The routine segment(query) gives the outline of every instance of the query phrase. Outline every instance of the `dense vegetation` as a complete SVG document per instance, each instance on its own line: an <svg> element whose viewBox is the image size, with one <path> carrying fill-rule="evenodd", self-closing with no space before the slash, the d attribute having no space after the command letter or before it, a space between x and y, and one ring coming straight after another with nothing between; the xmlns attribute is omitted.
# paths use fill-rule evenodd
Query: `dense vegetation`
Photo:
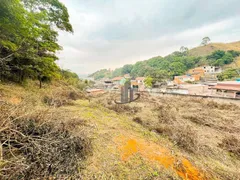
<svg viewBox="0 0 240 180"><path fill-rule="evenodd" d="M73 29L69 21L69 17L67 9L62 3L57 0L5 0L1 0L0 21L0 80L5 81L12 81L20 83L29 78L39 80L41 88L41 82L50 80L53 78L60 78L67 73L61 70L55 63L58 58L55 53L63 48L57 43L58 32L56 30L60 30L72 33ZM72 78L79 78L74 74L68 72L68 77L70 73Z"/></svg>
<svg viewBox="0 0 240 180"><path fill-rule="evenodd" d="M240 77L240 69L236 68L230 68L226 70L218 75L217 77L219 81L228 80L230 80L236 77Z"/></svg>
<svg viewBox="0 0 240 180"><path fill-rule="evenodd" d="M186 47L181 47L179 51L181 52L177 51L165 57L160 56L152 58L148 60L138 62L133 65L128 64L116 69L112 72L106 69L103 69L94 73L90 76L96 79L106 78L110 78L118 76L121 76L125 74L129 74L133 77L141 76L148 77L152 77L153 82L159 81L163 81L168 79L172 79L174 76L181 75L187 72L189 69L205 64L217 66L221 66L232 63L236 57L240 56L240 52L231 50L226 52L219 50L213 52L212 54L205 57L200 57L190 56Z"/></svg>
<svg viewBox="0 0 240 180"><path fill-rule="evenodd" d="M231 50L226 52L221 50L216 50L218 51L213 52L211 55L207 56L207 60L210 65L217 66L223 66L223 65L232 63L234 60L234 58L238 57L240 54L240 52Z"/></svg>

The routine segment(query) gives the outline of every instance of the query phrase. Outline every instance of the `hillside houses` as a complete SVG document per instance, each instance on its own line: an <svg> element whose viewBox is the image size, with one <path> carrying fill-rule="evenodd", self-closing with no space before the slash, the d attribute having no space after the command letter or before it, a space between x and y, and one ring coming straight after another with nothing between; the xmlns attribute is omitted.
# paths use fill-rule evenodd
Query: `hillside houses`
<svg viewBox="0 0 240 180"><path fill-rule="evenodd" d="M177 84L185 84L191 82L196 82L201 80L204 81L217 81L217 74L221 73L222 71L221 67L211 66L204 66L200 67L197 67L189 70L186 75L180 76L175 76L174 79L174 83Z"/></svg>

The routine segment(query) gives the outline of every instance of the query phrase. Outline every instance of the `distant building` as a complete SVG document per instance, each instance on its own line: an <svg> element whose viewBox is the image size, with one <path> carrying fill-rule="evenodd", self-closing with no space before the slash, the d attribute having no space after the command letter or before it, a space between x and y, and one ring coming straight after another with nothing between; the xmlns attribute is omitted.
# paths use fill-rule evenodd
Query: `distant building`
<svg viewBox="0 0 240 180"><path fill-rule="evenodd" d="M185 75L181 76L175 76L174 79L174 83L177 84L184 84L188 82L200 81L198 80L200 80L200 76L198 75Z"/></svg>
<svg viewBox="0 0 240 180"><path fill-rule="evenodd" d="M144 91L145 87L144 82L145 77L138 77L134 80L131 80L131 87L134 88L138 88L139 91Z"/></svg>
<svg viewBox="0 0 240 180"><path fill-rule="evenodd" d="M166 92L169 93L183 94L198 95L210 95L210 91L208 86L207 85L195 84L184 84L184 85L169 87L166 88Z"/></svg>
<svg viewBox="0 0 240 180"><path fill-rule="evenodd" d="M113 84L115 85L119 85L121 80L125 77L116 77L112 79Z"/></svg>
<svg viewBox="0 0 240 180"><path fill-rule="evenodd" d="M211 94L214 95L225 97L238 98L240 99L240 82L236 81L227 81L225 82L221 82L217 83L217 85L212 87L212 89L211 87L212 91Z"/></svg>
<svg viewBox="0 0 240 180"><path fill-rule="evenodd" d="M136 80L139 84L140 83L144 84L145 77L137 77Z"/></svg>
<svg viewBox="0 0 240 180"><path fill-rule="evenodd" d="M194 75L199 75L200 77L204 76L205 72L204 68L200 67L196 67L198 68L190 69L188 72L189 74Z"/></svg>
<svg viewBox="0 0 240 180"><path fill-rule="evenodd" d="M113 86L113 81L110 79L105 79L104 82L104 87L105 89L109 89L113 87L114 85Z"/></svg>
<svg viewBox="0 0 240 180"><path fill-rule="evenodd" d="M197 75L204 76L206 74L213 74L220 73L222 72L222 68L221 67L213 66L201 66L203 67L199 67L192 69L191 69L187 72L192 75L195 74L199 74Z"/></svg>
<svg viewBox="0 0 240 180"><path fill-rule="evenodd" d="M179 94L188 94L188 89L184 88L176 87L170 87L166 88L166 93Z"/></svg>
<svg viewBox="0 0 240 180"><path fill-rule="evenodd" d="M124 78L130 79L131 78L130 74L126 74L125 73Z"/></svg>
<svg viewBox="0 0 240 180"><path fill-rule="evenodd" d="M214 73L221 73L222 72L222 68L221 67L211 66L203 66L202 68L204 69L205 73L211 73L209 74Z"/></svg>

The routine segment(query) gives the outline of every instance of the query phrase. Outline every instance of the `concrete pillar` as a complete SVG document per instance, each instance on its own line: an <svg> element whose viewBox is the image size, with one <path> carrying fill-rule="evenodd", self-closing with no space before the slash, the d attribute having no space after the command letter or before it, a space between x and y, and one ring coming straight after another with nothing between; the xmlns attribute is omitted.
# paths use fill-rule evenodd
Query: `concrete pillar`
<svg viewBox="0 0 240 180"><path fill-rule="evenodd" d="M129 88L128 84L125 84L124 87L124 103L127 103L128 101L128 86Z"/></svg>
<svg viewBox="0 0 240 180"><path fill-rule="evenodd" d="M234 94L233 98L236 98L236 93L238 92L234 92Z"/></svg>
<svg viewBox="0 0 240 180"><path fill-rule="evenodd" d="M125 101L125 97L124 86L122 86L121 89L121 102L124 103Z"/></svg>
<svg viewBox="0 0 240 180"><path fill-rule="evenodd" d="M133 101L133 88L130 88L130 101Z"/></svg>

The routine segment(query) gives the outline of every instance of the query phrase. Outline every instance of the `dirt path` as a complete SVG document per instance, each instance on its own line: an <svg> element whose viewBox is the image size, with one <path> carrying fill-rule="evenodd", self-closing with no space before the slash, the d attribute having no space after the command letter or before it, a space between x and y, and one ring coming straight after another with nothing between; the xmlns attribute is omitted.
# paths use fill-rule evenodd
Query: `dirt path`
<svg viewBox="0 0 240 180"><path fill-rule="evenodd" d="M93 140L93 145L94 149L93 156L88 160L86 168L84 171L85 178L94 179L170 179L187 179L191 180L204 179L204 174L191 162L182 155L178 150L173 147L169 141L153 132L151 132L144 128L140 125L132 121L131 117L124 115L119 115L112 111L93 103L89 103L88 101L78 100L75 106L64 107L66 110L75 111L76 116L83 118L86 122L88 128L85 128L86 133L90 135Z"/></svg>

